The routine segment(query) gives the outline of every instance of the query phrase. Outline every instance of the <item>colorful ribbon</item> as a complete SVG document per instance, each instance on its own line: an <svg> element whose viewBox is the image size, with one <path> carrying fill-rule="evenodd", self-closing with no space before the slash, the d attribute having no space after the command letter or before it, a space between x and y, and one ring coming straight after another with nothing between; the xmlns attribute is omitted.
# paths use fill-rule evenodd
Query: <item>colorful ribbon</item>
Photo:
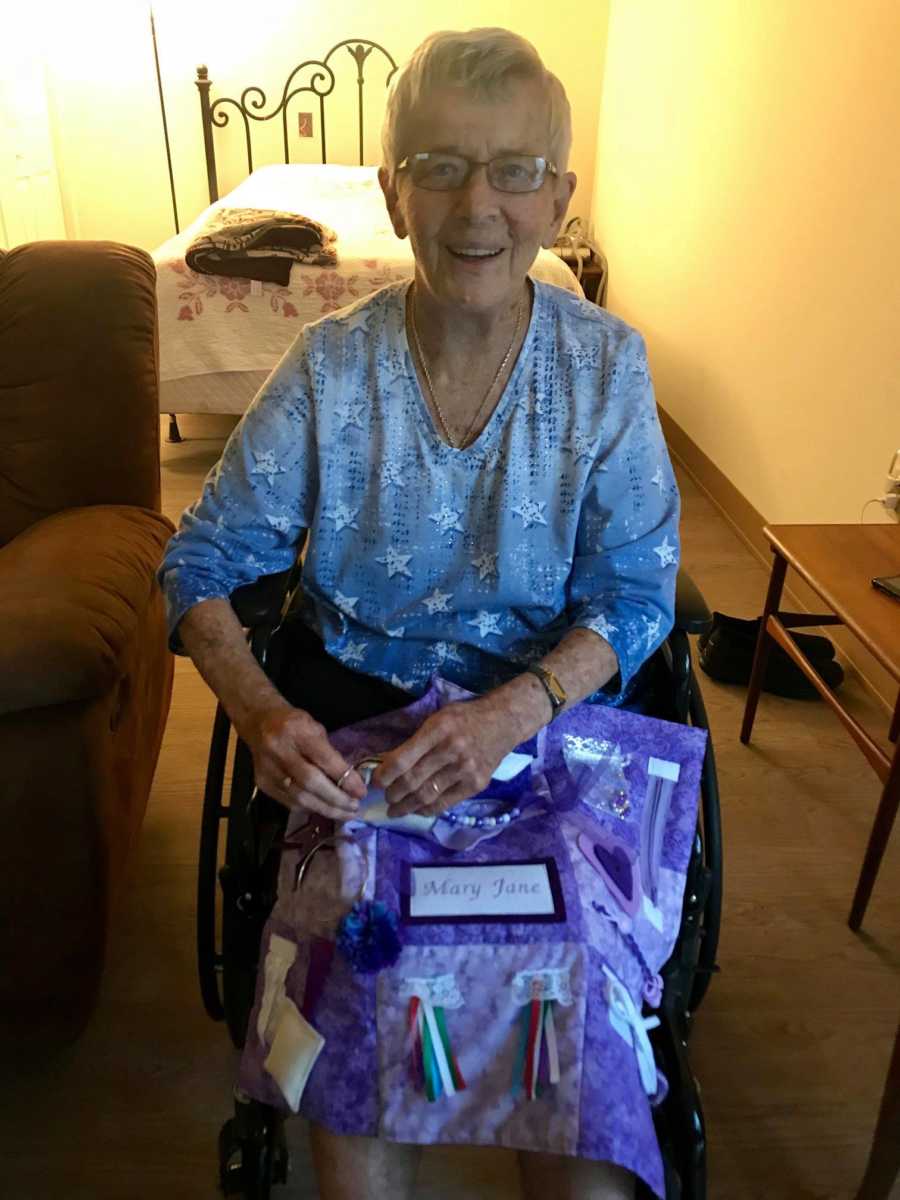
<svg viewBox="0 0 900 1200"><path fill-rule="evenodd" d="M450 1042L443 1006L433 1006L429 1001L418 996L411 996L409 1004L409 1032L412 1044L412 1080L418 1091L423 1089L429 1102L434 1102L443 1094L452 1096L458 1091L466 1089L466 1085Z"/></svg>
<svg viewBox="0 0 900 1200"><path fill-rule="evenodd" d="M514 1073L513 1092L518 1091L519 1087L524 1086L528 1100L535 1100L541 1091L540 1080L542 1075L549 1084L556 1085L560 1080L560 1069L558 1047L553 1010L554 1001L534 998L522 1010L523 1033ZM546 1054L542 1053L546 1045Z"/></svg>

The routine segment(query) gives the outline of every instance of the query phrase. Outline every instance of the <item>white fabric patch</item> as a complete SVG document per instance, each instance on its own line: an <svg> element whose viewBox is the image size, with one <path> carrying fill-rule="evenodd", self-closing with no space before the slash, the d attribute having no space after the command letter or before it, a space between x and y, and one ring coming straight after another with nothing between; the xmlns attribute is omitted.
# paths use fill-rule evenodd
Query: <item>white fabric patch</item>
<svg viewBox="0 0 900 1200"><path fill-rule="evenodd" d="M430 977L405 977L398 982L397 991L399 999L408 999L414 996L432 1006L448 1009L456 1009L462 1007L464 1001L453 973Z"/></svg>
<svg viewBox="0 0 900 1200"><path fill-rule="evenodd" d="M302 1015L291 1000L284 998L278 1008L278 1019L270 1051L263 1064L266 1070L277 1083L292 1111L297 1112L310 1073L325 1043L325 1039Z"/></svg>
<svg viewBox="0 0 900 1200"><path fill-rule="evenodd" d="M516 1006L522 1006L534 1000L555 1001L567 1007L572 1005L573 999L570 982L570 975L568 966L548 969L519 971L514 977L512 987L513 1000Z"/></svg>
<svg viewBox="0 0 900 1200"><path fill-rule="evenodd" d="M279 1016L279 1010L282 1002L286 1000L285 983L287 975L297 956L297 947L295 943L273 933L270 938L264 965L264 991L257 1018L257 1033L260 1040L265 1043L271 1040Z"/></svg>
<svg viewBox="0 0 900 1200"><path fill-rule="evenodd" d="M648 1037L648 1031L661 1025L658 1017L643 1018L635 1006L627 989L605 963L603 969L607 979L607 998L610 1023L622 1039L635 1050L641 1082L648 1096L655 1095L658 1087L657 1070L654 1053Z"/></svg>

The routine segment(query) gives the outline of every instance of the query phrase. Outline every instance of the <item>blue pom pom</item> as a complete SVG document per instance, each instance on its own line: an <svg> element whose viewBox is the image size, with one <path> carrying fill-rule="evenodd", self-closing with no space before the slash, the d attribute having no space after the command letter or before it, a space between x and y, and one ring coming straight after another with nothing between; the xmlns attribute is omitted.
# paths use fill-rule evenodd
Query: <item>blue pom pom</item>
<svg viewBox="0 0 900 1200"><path fill-rule="evenodd" d="M337 930L336 945L355 970L361 973L374 973L397 962L402 948L397 914L379 901L358 901L342 919Z"/></svg>

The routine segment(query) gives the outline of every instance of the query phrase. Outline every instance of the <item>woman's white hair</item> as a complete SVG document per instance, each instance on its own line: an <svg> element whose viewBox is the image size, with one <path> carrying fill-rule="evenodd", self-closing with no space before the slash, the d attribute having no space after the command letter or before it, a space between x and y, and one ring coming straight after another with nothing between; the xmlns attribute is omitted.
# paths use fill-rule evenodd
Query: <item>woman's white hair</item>
<svg viewBox="0 0 900 1200"><path fill-rule="evenodd" d="M389 95L382 135L383 161L391 177L402 158L422 147L409 146L407 140L417 107L431 91L447 86L464 88L479 96L492 99L502 94L511 82L534 80L541 86L546 102L549 139L549 156L561 173L566 169L571 145L571 111L563 85L544 65L535 47L520 35L502 28L480 28L465 32L445 31L432 34L422 42L396 80Z"/></svg>

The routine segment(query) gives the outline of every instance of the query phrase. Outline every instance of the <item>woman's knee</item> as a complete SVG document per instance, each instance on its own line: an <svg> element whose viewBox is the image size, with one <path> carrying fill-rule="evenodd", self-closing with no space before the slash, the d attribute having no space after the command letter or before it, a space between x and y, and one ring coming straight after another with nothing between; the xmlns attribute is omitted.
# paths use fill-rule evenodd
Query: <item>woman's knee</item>
<svg viewBox="0 0 900 1200"><path fill-rule="evenodd" d="M377 1138L335 1134L320 1125L310 1123L310 1140L313 1159L321 1200L381 1200L389 1195L393 1200L411 1200L420 1156L420 1146L386 1142Z"/></svg>
<svg viewBox="0 0 900 1200"><path fill-rule="evenodd" d="M554 1200L634 1200L635 1176L626 1169L614 1164L539 1152L520 1151L519 1158L524 1200L545 1200L547 1195L553 1195Z"/></svg>

